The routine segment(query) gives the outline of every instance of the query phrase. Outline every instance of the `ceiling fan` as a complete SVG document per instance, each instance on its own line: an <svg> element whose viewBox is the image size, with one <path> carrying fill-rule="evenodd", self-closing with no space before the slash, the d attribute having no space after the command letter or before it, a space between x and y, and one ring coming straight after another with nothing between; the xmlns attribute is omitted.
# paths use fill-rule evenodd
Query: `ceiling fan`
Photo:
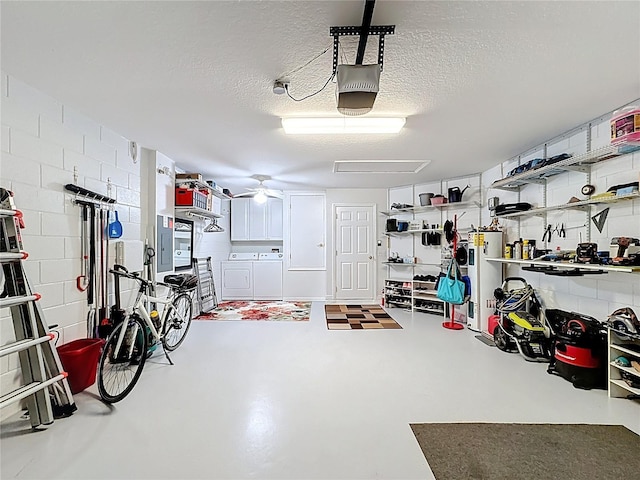
<svg viewBox="0 0 640 480"><path fill-rule="evenodd" d="M282 191L270 189L264 186L264 182L271 179L272 177L268 175L252 175L251 178L257 180L259 183L256 188L247 188L248 192L244 193L236 194L235 197L252 197L258 203L265 203L269 197L282 199L284 195Z"/></svg>

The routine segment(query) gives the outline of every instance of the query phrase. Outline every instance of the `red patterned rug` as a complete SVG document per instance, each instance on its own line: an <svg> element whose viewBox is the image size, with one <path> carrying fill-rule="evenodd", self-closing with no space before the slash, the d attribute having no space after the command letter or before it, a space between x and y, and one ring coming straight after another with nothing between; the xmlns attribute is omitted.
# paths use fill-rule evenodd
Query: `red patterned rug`
<svg viewBox="0 0 640 480"><path fill-rule="evenodd" d="M221 302L216 309L194 318L194 320L247 320L280 321L309 321L311 303L303 302L263 301L229 301L227 302Z"/></svg>

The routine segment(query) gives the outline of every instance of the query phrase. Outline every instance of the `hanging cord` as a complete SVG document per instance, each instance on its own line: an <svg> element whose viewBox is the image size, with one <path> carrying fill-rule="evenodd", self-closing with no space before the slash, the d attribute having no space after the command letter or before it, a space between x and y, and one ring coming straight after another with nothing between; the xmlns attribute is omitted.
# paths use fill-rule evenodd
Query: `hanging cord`
<svg viewBox="0 0 640 480"><path fill-rule="evenodd" d="M303 101L316 95L323 91L335 76L335 73L331 75L320 89L315 92L305 96L301 98L296 98L292 96L290 92L288 83L284 81L285 78L290 76L298 72L311 64L321 57L334 47L332 41L331 44L304 64L286 73L279 76L277 81L282 81L284 84L285 90L288 97L297 102Z"/></svg>
<svg viewBox="0 0 640 480"><path fill-rule="evenodd" d="M285 90L288 96L288 97L297 102L299 102L305 100L318 94L323 91L334 77L336 75L332 74L327 80L321 88L317 91L313 93L298 99L293 97L290 93L289 91L288 84L285 84Z"/></svg>
<svg viewBox="0 0 640 480"><path fill-rule="evenodd" d="M285 78L294 74L306 67L325 54L333 47L333 44L332 44L326 48L321 52L301 66L279 76L277 80L281 81Z"/></svg>

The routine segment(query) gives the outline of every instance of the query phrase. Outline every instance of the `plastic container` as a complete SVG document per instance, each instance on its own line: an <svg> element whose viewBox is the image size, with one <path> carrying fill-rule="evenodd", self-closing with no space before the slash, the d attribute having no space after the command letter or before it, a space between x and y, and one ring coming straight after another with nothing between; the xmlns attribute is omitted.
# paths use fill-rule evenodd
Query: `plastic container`
<svg viewBox="0 0 640 480"><path fill-rule="evenodd" d="M420 193L419 196L420 205L422 206L426 206L431 205L431 200L435 194L431 193Z"/></svg>
<svg viewBox="0 0 640 480"><path fill-rule="evenodd" d="M525 239L524 241L523 239L522 250L522 259L528 260L530 257L530 251L529 244L529 240Z"/></svg>
<svg viewBox="0 0 640 480"><path fill-rule="evenodd" d="M191 206L199 208L206 209L207 207L207 196L198 190L190 188L179 188L179 187L175 189L175 206Z"/></svg>
<svg viewBox="0 0 640 480"><path fill-rule="evenodd" d="M495 329L498 328L498 323L500 319L500 315L490 315L488 318L488 333L492 335L496 334L495 333Z"/></svg>
<svg viewBox="0 0 640 480"><path fill-rule="evenodd" d="M513 258L517 260L522 260L522 240L516 240L513 244Z"/></svg>
<svg viewBox="0 0 640 480"><path fill-rule="evenodd" d="M79 339L57 347L57 350L64 370L68 373L68 380L70 388L73 394L79 393L94 384L96 379L97 364L105 341L101 339Z"/></svg>
<svg viewBox="0 0 640 480"><path fill-rule="evenodd" d="M636 145L640 145L640 108L637 106L630 106L615 112L610 122L611 130L611 145L617 145L623 143L630 143Z"/></svg>

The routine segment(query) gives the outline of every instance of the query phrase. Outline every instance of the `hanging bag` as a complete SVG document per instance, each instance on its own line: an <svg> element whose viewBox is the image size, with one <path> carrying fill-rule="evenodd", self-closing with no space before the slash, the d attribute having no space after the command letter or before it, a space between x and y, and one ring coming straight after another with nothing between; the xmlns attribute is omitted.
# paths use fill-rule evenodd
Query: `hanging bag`
<svg viewBox="0 0 640 480"><path fill-rule="evenodd" d="M458 270L456 262L452 259L451 263L447 272L446 276L439 279L437 290L437 297L445 302L456 305L460 305L464 303L465 291L465 283L458 278Z"/></svg>

